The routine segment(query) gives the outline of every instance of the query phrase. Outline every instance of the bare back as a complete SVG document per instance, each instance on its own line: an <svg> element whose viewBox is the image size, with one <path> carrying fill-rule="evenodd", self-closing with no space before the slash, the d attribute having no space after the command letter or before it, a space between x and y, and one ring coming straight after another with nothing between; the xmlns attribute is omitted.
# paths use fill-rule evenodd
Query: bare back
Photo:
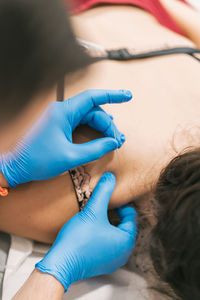
<svg viewBox="0 0 200 300"><path fill-rule="evenodd" d="M173 55L129 62L114 62L110 61L97 63L90 67L89 71L80 78L72 77L67 81L66 98L83 90L93 88L118 89L122 88L129 89L133 92L134 100L128 104L107 106L103 108L113 115L118 128L127 136L127 141L123 148L113 154L109 154L97 162L90 164L86 168L92 177L92 186L94 186L102 173L106 171L112 171L117 175L118 183L112 199L121 204L123 198L125 202L130 201L134 198L139 197L149 191L156 181L162 168L180 151L186 147L199 145L200 105L200 90L199 86L200 64L192 58L186 55ZM125 6L104 6L92 9L72 18L72 22L78 37L110 48L129 47L144 50L162 48L169 46L194 46L189 40L172 32L158 24L156 20L146 12L135 7ZM97 136L97 134L87 128L79 130L75 135L75 141L80 142Z"/></svg>

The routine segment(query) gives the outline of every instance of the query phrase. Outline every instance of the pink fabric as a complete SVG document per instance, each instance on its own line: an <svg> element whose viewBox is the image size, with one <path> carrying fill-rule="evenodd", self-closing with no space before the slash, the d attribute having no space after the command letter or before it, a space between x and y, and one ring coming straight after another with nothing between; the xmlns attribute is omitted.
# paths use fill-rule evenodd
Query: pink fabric
<svg viewBox="0 0 200 300"><path fill-rule="evenodd" d="M159 23L168 28L180 34L184 35L184 34L180 27L179 27L168 13L161 4L159 0L64 0L64 1L67 5L69 9L71 14L76 14L89 8L95 5L102 3L123 4L131 4L142 8L146 10L152 14L158 21ZM178 0L185 3L186 3L185 0Z"/></svg>

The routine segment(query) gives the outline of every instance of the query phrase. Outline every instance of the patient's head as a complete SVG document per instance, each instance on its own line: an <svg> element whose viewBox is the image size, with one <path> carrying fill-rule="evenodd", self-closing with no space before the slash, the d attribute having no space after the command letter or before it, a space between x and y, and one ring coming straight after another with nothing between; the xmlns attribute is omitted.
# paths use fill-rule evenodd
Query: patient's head
<svg viewBox="0 0 200 300"><path fill-rule="evenodd" d="M180 298L186 300L200 300L200 149L196 149L182 154L173 160L162 173L156 188L155 196L158 203L158 209L157 216L158 222L152 233L151 254L154 266L161 279L169 284Z"/></svg>
<svg viewBox="0 0 200 300"><path fill-rule="evenodd" d="M66 12L61 0L0 0L0 91L1 107L0 122L5 116L8 121L8 117L17 113L25 104L42 91L51 87L65 74L85 66L90 61L78 45L73 35Z"/></svg>

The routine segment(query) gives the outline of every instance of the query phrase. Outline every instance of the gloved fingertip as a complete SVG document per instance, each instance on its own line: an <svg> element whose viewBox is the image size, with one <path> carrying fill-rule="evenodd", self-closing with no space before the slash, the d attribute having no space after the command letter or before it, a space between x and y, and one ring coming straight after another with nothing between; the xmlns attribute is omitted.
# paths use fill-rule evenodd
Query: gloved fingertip
<svg viewBox="0 0 200 300"><path fill-rule="evenodd" d="M120 149L125 141L126 141L126 138L124 134L119 134L118 138L117 136L116 139L117 143L118 141L118 149Z"/></svg>
<svg viewBox="0 0 200 300"><path fill-rule="evenodd" d="M128 205L124 205L124 206L117 208L116 210L119 216L123 217L126 216L130 215L134 217L135 218L137 218L138 215L136 211L132 206Z"/></svg>
<svg viewBox="0 0 200 300"><path fill-rule="evenodd" d="M107 172L103 174L100 180L103 182L106 181L106 182L109 181L115 183L116 183L116 178L114 174L110 172Z"/></svg>
<svg viewBox="0 0 200 300"><path fill-rule="evenodd" d="M123 144L126 140L126 138L124 134L121 134L121 143Z"/></svg>
<svg viewBox="0 0 200 300"><path fill-rule="evenodd" d="M123 93L124 97L125 95L125 100L129 101L130 100L132 99L132 94L130 90L125 90L121 89L120 92Z"/></svg>
<svg viewBox="0 0 200 300"><path fill-rule="evenodd" d="M121 139L117 139L119 140L116 140L118 144L117 149L120 149L122 145Z"/></svg>
<svg viewBox="0 0 200 300"><path fill-rule="evenodd" d="M131 207L133 206L127 205L123 207L126 209L126 212L136 217L138 216L137 212L136 212L135 208Z"/></svg>
<svg viewBox="0 0 200 300"><path fill-rule="evenodd" d="M118 143L117 139L111 138L105 138L106 144L106 152L110 152L116 150L119 146L119 141Z"/></svg>
<svg viewBox="0 0 200 300"><path fill-rule="evenodd" d="M115 175L110 172L107 172L103 174L99 181L99 183L101 187L102 193L103 191L106 195L107 194L109 190L109 195L110 193L109 200L111 196L110 192L111 193L112 193L116 185L116 179Z"/></svg>
<svg viewBox="0 0 200 300"><path fill-rule="evenodd" d="M122 134L115 128L114 130L114 134L113 138L115 139L118 144L118 148L117 146L118 149L121 148L123 142L122 142L121 138Z"/></svg>
<svg viewBox="0 0 200 300"><path fill-rule="evenodd" d="M116 180L115 176L111 173L107 172L102 175L97 184L87 205L90 205L90 207L93 207L93 210L96 214L97 215L102 218L107 219L107 214L108 204L110 200L112 194L114 190L116 184Z"/></svg>

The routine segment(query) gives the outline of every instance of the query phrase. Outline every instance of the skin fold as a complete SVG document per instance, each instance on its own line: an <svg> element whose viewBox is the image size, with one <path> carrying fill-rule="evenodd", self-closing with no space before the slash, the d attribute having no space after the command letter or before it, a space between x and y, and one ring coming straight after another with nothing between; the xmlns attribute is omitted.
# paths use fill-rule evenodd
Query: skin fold
<svg viewBox="0 0 200 300"><path fill-rule="evenodd" d="M111 89L131 89L134 98L131 102L120 105L104 106L104 110L113 115L117 128L126 135L126 142L122 148L106 155L99 160L85 166L85 171L91 175L90 187L93 189L102 174L108 171L112 172L116 175L117 181L116 188L109 203L111 208L120 206L128 202L148 200L148 196L153 190L161 170L180 152L187 147L195 147L199 145L199 129L200 93L199 87L200 64L191 57L184 55L174 55L137 61L121 62L107 61L94 64L84 74L73 74L66 78L65 100L70 97L86 89L96 88ZM45 242L52 242L60 228L79 210L73 187L68 172L53 179L21 185L10 192L9 196L0 201L0 230ZM99 44L107 48L129 47L144 50L162 48L169 46L182 46L195 47L192 41L173 32L163 27L148 13L138 8L129 6L111 6L96 7L71 18L73 27L77 37ZM86 126L82 126L75 131L73 138L75 143L82 143L101 136L99 133ZM56 93L54 89L48 97L50 103Z"/></svg>

